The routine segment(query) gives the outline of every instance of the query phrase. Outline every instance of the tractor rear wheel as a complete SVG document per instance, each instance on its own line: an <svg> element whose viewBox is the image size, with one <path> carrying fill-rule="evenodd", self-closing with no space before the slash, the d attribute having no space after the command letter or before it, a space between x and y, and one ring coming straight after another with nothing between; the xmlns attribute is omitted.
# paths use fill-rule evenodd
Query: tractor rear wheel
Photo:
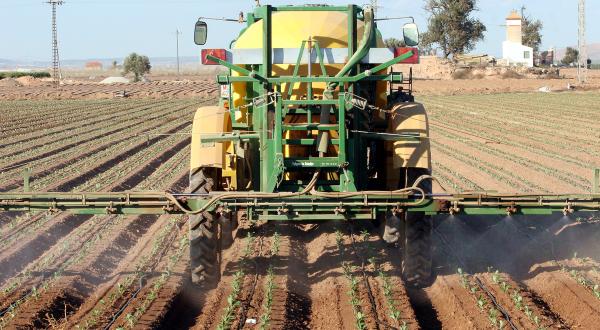
<svg viewBox="0 0 600 330"><path fill-rule="evenodd" d="M217 222L214 214L207 212L202 213L189 216L190 263L191 265L191 276L193 284L201 284L209 280L214 278L217 270ZM218 169L208 168L202 168L190 173L190 184L188 190L189 193L207 194L213 190L218 179Z"/></svg>
<svg viewBox="0 0 600 330"><path fill-rule="evenodd" d="M402 265L403 276L407 284L416 287L422 287L430 284L432 273L432 245L431 235L432 229L431 216L427 216L423 214L414 214L410 213L405 216L403 260Z"/></svg>
<svg viewBox="0 0 600 330"><path fill-rule="evenodd" d="M432 217L426 215L422 212L404 212L401 216L403 219L404 228L403 233L403 255L402 270L403 276L408 285L416 287L421 287L430 284L432 273ZM406 168L403 177L403 182L405 187L411 187L420 176L430 174L429 170L416 168ZM426 193L431 193L432 187L430 180L425 180L420 183L419 187L423 189Z"/></svg>

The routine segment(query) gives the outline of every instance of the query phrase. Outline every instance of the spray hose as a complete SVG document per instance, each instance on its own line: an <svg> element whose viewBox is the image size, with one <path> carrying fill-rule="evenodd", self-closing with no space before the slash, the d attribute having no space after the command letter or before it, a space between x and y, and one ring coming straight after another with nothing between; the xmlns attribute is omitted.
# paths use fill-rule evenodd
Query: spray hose
<svg viewBox="0 0 600 330"><path fill-rule="evenodd" d="M229 198L235 199L238 198L284 198L297 197L309 194L313 196L329 198L347 198L361 196L365 197L369 195L391 197L406 197L415 192L420 194L420 199L414 202L403 204L406 206L418 206L424 203L427 195L423 189L417 186L424 180L437 180L429 175L424 175L418 178L413 186L393 191L372 191L350 192L322 192L316 191L315 187L321 170L315 172L310 182L302 191L298 192L264 193L242 193L236 192L220 194L209 199L203 207L197 210L190 210L183 206L180 201L170 194L165 194L166 198L186 214L190 215L199 214L203 212L221 200Z"/></svg>
<svg viewBox="0 0 600 330"><path fill-rule="evenodd" d="M258 192L250 193L244 193L236 192L226 193L215 196L208 200L204 206L198 210L187 210L172 194L166 194L166 198L174 204L186 214L198 214L204 212L211 206L223 199L230 198L234 199L239 198L285 198L302 196L308 193L313 189L317 182L320 171L316 171L308 184L302 191L298 192L263 193Z"/></svg>

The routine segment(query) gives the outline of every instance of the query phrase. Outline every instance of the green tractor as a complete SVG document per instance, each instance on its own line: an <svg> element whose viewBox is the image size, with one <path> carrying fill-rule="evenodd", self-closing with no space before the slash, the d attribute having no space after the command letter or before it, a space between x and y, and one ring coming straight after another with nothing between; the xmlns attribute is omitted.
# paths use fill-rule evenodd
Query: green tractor
<svg viewBox="0 0 600 330"><path fill-rule="evenodd" d="M216 77L222 91L219 106L198 108L194 122L189 193L201 194L222 191L233 196L266 197L278 206L273 208L249 207L243 210L250 220L281 220L310 221L383 218L387 221L384 239L389 243L404 246L403 271L408 281L420 284L431 274L431 219L422 212L408 214L399 208L382 210L371 208L339 206L344 197L362 197L368 190L375 194L406 196L413 193L431 194L428 124L424 107L414 102L410 88L410 78L400 73L389 73L388 68L397 63L415 63L418 59L418 32L415 23L406 23L403 28L405 48L389 49L385 46L371 7L314 5L310 6L260 7L245 17L246 26L232 43L232 49L204 49L201 56L204 64L218 64L228 68L230 73ZM216 260L216 236L230 237L235 217L222 212L217 216L207 211L191 216L192 276L199 283L209 276ZM206 43L208 25L199 19L195 32L195 43L202 45ZM304 195L309 199L300 204L289 203L280 207L287 195ZM332 203L321 204L315 197L331 199ZM214 229L222 228L219 236Z"/></svg>

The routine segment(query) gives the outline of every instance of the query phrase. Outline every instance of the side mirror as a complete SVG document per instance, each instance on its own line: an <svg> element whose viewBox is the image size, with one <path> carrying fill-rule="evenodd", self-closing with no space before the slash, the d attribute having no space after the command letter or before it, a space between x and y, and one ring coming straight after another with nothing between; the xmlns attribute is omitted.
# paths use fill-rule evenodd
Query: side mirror
<svg viewBox="0 0 600 330"><path fill-rule="evenodd" d="M207 40L207 24L203 21L199 20L196 24L195 26L194 37L194 41L196 45L205 45Z"/></svg>
<svg viewBox="0 0 600 330"><path fill-rule="evenodd" d="M403 26L403 34L404 42L406 46L411 47L418 46L419 44L419 35L418 26L414 23L408 23Z"/></svg>

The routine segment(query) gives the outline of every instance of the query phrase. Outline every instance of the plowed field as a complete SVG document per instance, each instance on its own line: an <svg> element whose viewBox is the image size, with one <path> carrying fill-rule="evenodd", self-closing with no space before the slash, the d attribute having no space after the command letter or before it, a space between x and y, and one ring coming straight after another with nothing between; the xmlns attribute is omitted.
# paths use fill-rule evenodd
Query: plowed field
<svg viewBox="0 0 600 330"><path fill-rule="evenodd" d="M220 279L201 288L190 283L186 216L76 216L68 214L0 214L0 329L50 328L57 329L189 329L269 328L280 329L495 329L600 329L600 222L576 217L438 217L433 220L435 279L429 287L419 289L406 286L401 277L400 249L382 244L375 224L359 222L307 225L250 223L240 220L232 246L223 249L219 257ZM32 190L50 191L184 190L187 185L190 129L195 108L215 101L208 98L29 101L0 101L0 191L22 190L22 170L31 167ZM600 93L565 94L518 94L435 96L419 98L429 110L435 175L447 191L494 190L505 192L591 192L592 170L600 165Z"/></svg>

